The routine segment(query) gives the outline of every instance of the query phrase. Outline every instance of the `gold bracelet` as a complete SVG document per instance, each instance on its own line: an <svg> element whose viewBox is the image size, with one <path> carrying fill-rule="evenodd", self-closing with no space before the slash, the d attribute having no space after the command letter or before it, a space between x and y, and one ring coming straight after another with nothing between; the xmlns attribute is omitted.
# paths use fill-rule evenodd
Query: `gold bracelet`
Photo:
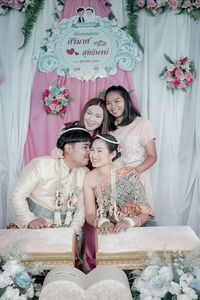
<svg viewBox="0 0 200 300"><path fill-rule="evenodd" d="M135 217L137 220L137 227L140 227L142 223L142 221L140 217L141 216L135 216Z"/></svg>
<svg viewBox="0 0 200 300"><path fill-rule="evenodd" d="M93 224L94 228L98 228L98 224L99 218L97 216L94 220Z"/></svg>

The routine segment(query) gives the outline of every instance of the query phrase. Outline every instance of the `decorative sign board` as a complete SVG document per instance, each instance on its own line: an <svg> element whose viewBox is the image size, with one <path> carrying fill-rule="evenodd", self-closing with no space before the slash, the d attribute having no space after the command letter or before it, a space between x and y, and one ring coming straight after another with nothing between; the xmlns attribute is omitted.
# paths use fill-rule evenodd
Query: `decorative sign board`
<svg viewBox="0 0 200 300"><path fill-rule="evenodd" d="M132 70L136 62L142 61L142 53L138 47L127 33L119 28L106 18L102 18L94 15L94 9L92 14L88 16L74 16L69 19L63 19L58 25L58 27L53 29L50 37L43 40L40 54L38 59L36 59L39 65L39 69L43 72L51 72L57 68L57 75L64 76L75 77L81 80L94 80L98 77L106 77L117 73L117 65L122 69L128 71Z"/></svg>

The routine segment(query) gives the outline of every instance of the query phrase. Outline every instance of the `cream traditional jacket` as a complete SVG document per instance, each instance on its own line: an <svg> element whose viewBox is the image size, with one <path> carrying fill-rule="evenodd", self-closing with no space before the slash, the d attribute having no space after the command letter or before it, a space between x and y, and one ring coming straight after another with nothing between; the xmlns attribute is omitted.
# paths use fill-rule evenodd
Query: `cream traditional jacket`
<svg viewBox="0 0 200 300"><path fill-rule="evenodd" d="M25 227L33 220L37 218L30 210L26 199L29 198L35 203L53 212L55 208L55 196L59 181L59 176L63 187L64 203L63 208L65 209L67 201L72 190L72 187L75 183L81 190L78 203L75 211L71 225L77 234L80 234L83 225L85 220L85 214L83 194L82 187L85 174L89 171L86 167L74 168L71 172L62 159L55 159L49 156L44 156L32 160L24 169L20 177L14 187L11 193L10 198L17 218L15 222L20 228ZM52 225L52 220L46 219L48 225Z"/></svg>

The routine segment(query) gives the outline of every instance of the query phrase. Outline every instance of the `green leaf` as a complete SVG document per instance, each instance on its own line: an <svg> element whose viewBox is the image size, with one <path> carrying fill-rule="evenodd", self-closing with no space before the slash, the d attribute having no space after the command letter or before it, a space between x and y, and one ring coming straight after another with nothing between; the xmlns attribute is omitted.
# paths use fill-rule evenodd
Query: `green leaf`
<svg viewBox="0 0 200 300"><path fill-rule="evenodd" d="M115 18L114 14L111 12L110 12L108 16L108 19L111 20Z"/></svg>
<svg viewBox="0 0 200 300"><path fill-rule="evenodd" d="M163 77L166 71L167 71L167 67L164 67L160 74L159 73L159 78Z"/></svg>
<svg viewBox="0 0 200 300"><path fill-rule="evenodd" d="M106 1L105 6L109 7L113 6L112 5L110 2Z"/></svg>
<svg viewBox="0 0 200 300"><path fill-rule="evenodd" d="M45 0L34 0L33 2L33 6L32 4L29 9L26 10L25 15L25 20L23 26L21 30L24 36L24 40L23 45L18 49L23 49L27 44L31 36L32 30L37 20L39 14L44 5Z"/></svg>
<svg viewBox="0 0 200 300"><path fill-rule="evenodd" d="M170 57L168 55L164 54L165 59L171 64L175 64L174 63Z"/></svg>
<svg viewBox="0 0 200 300"><path fill-rule="evenodd" d="M97 97L100 98L104 95L105 95L106 91L105 89L104 89L100 91Z"/></svg>
<svg viewBox="0 0 200 300"><path fill-rule="evenodd" d="M3 287L5 288L0 288L0 297L4 294L7 288L8 287Z"/></svg>

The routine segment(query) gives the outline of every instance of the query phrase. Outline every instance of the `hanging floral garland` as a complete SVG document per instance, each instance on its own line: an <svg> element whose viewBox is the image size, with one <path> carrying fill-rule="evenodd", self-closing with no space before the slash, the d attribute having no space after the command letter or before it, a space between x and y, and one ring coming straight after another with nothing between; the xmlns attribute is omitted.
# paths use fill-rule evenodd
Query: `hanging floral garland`
<svg viewBox="0 0 200 300"><path fill-rule="evenodd" d="M167 88L169 88L172 92L173 93L175 89L178 89L183 91L186 92L186 90L192 83L196 76L196 72L195 70L194 63L193 62L189 62L187 57L181 58L174 61L168 56L164 54L166 61L167 59L168 65L164 67L164 68L160 74L159 77L164 79L166 80Z"/></svg>
<svg viewBox="0 0 200 300"><path fill-rule="evenodd" d="M52 115L59 114L62 119L67 109L68 103L68 102L72 100L71 95L70 97L69 92L65 86L59 87L60 86L56 83L55 85L51 86L42 93L42 100L44 107L45 111L50 114L54 114Z"/></svg>
<svg viewBox="0 0 200 300"><path fill-rule="evenodd" d="M134 43L135 41L142 51L144 51L143 47L140 40L140 36L138 32L138 13L141 9L145 9L147 13L151 16L155 16L159 13L163 13L167 10L171 9L174 10L178 10L177 15L182 14L187 14L191 17L196 21L200 21L200 0L127 0L127 11L129 19L128 26L123 29L127 29L129 34L132 36Z"/></svg>
<svg viewBox="0 0 200 300"><path fill-rule="evenodd" d="M1 0L0 3L0 15L4 15L5 14L11 9L16 9L23 12L27 11L31 6L33 4L33 0Z"/></svg>

